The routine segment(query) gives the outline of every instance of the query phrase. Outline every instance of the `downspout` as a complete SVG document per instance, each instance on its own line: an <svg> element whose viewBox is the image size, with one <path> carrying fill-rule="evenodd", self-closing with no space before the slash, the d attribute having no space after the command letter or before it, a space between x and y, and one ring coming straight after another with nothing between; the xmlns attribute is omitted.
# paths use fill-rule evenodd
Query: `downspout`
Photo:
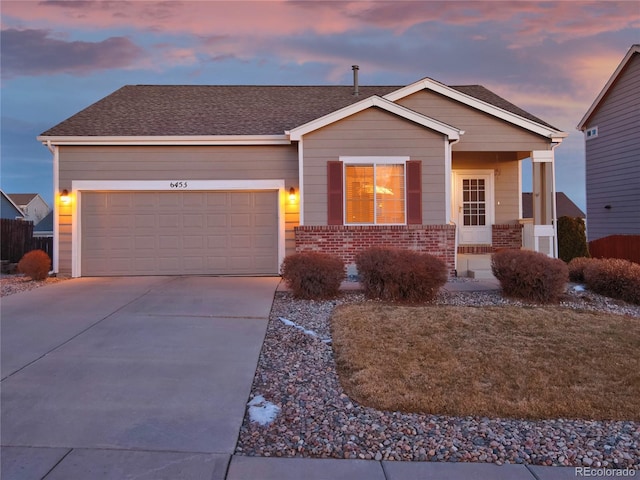
<svg viewBox="0 0 640 480"><path fill-rule="evenodd" d="M53 211L54 209L53 228L53 255L52 270L54 274L57 274L59 270L59 147L51 144L51 140L46 140L46 146L53 156L53 181L54 193L53 191L54 202Z"/></svg>
<svg viewBox="0 0 640 480"><path fill-rule="evenodd" d="M559 258L558 245L558 221L557 217L556 186L555 156L555 149L559 146L561 142L557 142L552 145L551 149L554 153L553 157L552 172L552 208L554 231L554 258Z"/></svg>
<svg viewBox="0 0 640 480"><path fill-rule="evenodd" d="M445 192L448 199L449 208L446 214L448 218L448 224L453 224L455 228L454 239L454 262L455 276L458 276L457 252L459 239L458 236L458 228L452 216L452 211L454 204L452 196L453 192L452 183L453 182L452 175L452 146L460 141L460 138L451 141L447 141L447 146L445 172L446 177L445 188ZM461 131L461 135L465 132Z"/></svg>

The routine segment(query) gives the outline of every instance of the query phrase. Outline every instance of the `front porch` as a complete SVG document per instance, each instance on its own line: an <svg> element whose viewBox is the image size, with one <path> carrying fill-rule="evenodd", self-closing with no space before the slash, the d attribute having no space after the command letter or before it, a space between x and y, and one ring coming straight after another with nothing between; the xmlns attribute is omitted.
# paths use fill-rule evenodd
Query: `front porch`
<svg viewBox="0 0 640 480"><path fill-rule="evenodd" d="M552 149L525 151L452 151L450 222L456 225L456 271L459 276L490 276L490 255L500 249L516 249L525 248L541 252L557 258L554 153ZM531 177L533 181L533 219L522 219L522 164L528 158L531 162Z"/></svg>

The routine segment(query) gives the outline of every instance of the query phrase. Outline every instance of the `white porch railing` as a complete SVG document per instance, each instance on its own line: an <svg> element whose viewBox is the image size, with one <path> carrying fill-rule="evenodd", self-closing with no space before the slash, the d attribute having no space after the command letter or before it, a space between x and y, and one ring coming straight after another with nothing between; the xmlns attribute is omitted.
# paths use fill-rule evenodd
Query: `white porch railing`
<svg viewBox="0 0 640 480"><path fill-rule="evenodd" d="M555 257L554 252L555 240L555 230L553 225L533 225L533 219L528 218L526 219L521 219L520 222L523 226L523 248L544 253L551 257Z"/></svg>

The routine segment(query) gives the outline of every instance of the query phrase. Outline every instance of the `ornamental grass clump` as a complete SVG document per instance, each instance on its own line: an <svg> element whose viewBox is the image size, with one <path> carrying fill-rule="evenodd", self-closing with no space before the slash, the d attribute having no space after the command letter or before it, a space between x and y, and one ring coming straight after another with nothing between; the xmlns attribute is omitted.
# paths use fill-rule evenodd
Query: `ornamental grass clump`
<svg viewBox="0 0 640 480"><path fill-rule="evenodd" d="M367 297L396 302L421 302L433 300L442 286L446 283L448 277L445 263L437 257L427 254L423 254L413 251L387 247L372 247L359 253L355 259L360 281Z"/></svg>
<svg viewBox="0 0 640 480"><path fill-rule="evenodd" d="M51 264L51 260L48 254L42 250L33 250L26 253L18 263L18 272L22 273L34 280L40 281L46 279L50 270Z"/></svg>
<svg viewBox="0 0 640 480"><path fill-rule="evenodd" d="M640 304L640 265L630 261L622 259L596 259L586 265L584 269L584 281L586 285L591 291L607 296L636 304Z"/></svg>
<svg viewBox="0 0 640 480"><path fill-rule="evenodd" d="M544 303L558 302L564 293L566 284L568 280L568 267L562 260L551 258L542 253L525 250L507 250L498 251L492 255L491 265L493 274L499 281L504 295L529 301Z"/></svg>
<svg viewBox="0 0 640 480"><path fill-rule="evenodd" d="M325 299L332 298L338 295L340 286L345 277L345 264L338 256L317 252L301 252L286 257L283 262L280 273L295 297L307 299Z"/></svg>

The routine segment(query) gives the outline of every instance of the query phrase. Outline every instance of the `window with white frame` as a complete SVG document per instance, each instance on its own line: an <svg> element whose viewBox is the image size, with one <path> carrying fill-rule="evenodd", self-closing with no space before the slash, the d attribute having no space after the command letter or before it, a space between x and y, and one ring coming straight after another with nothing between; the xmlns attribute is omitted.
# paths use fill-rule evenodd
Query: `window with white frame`
<svg viewBox="0 0 640 480"><path fill-rule="evenodd" d="M373 158L350 158L344 159L344 202L345 224L406 224L405 166L406 158L386 158L377 160Z"/></svg>
<svg viewBox="0 0 640 480"><path fill-rule="evenodd" d="M594 138L598 136L598 128L597 126L589 128L585 132L585 136L587 140Z"/></svg>

